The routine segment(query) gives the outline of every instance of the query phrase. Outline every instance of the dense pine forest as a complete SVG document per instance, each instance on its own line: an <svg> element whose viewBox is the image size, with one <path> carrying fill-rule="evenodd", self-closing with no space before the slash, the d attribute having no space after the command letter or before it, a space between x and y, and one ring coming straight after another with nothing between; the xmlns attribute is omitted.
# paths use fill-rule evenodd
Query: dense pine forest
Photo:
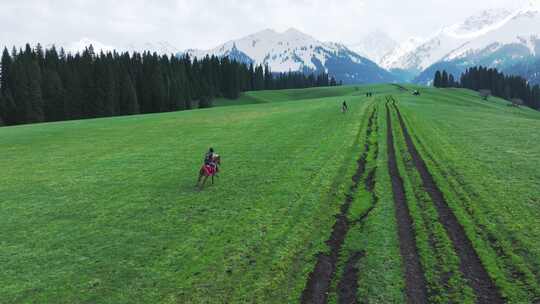
<svg viewBox="0 0 540 304"><path fill-rule="evenodd" d="M63 49L57 50L54 46L49 49L43 49L39 44L34 48L27 44L24 50L15 48L10 52L5 48L1 57L0 84L0 124L10 125L54 121L185 110L197 107L211 107L214 97L237 98L242 91L295 88L338 85L335 80L327 74L309 75L294 72L278 74L272 73L267 66L247 65L227 58L207 57L200 60L186 56L168 56L147 52L142 53L95 52L92 46L87 47L82 53L66 53Z"/></svg>
<svg viewBox="0 0 540 304"><path fill-rule="evenodd" d="M505 75L496 69L481 67L473 67L468 69L461 76L459 82L455 80L454 76L444 71L437 71L435 74L433 85L440 88L451 87L460 87L479 91L481 90L489 92L489 94L509 100L520 100L525 105L536 110L540 110L540 85L531 86L526 79L519 76L515 76Z"/></svg>

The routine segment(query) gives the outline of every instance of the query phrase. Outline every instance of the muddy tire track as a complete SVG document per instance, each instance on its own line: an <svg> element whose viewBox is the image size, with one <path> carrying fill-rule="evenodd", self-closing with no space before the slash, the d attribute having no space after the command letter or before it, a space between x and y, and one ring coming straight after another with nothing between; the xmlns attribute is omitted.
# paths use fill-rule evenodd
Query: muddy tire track
<svg viewBox="0 0 540 304"><path fill-rule="evenodd" d="M347 216L351 204L354 199L354 195L358 188L366 167L367 158L370 147L368 141L373 131L373 121L376 116L375 109L370 115L367 129L365 137L366 141L363 152L357 161L357 168L352 178L352 184L340 209L340 213L336 217L336 221L332 229L331 237L325 242L331 251L328 253L319 253L314 270L310 274L304 290L301 297L301 303L306 304L320 304L327 303L330 286L336 270L341 248L345 240L348 231L353 224L349 222ZM356 298L356 289L353 287L358 283L351 281L352 285L348 280L342 283L353 291ZM349 275L352 279L351 272L354 272L355 266L358 260L353 261L349 260L351 267ZM359 260L360 255L353 254L353 257L357 256Z"/></svg>
<svg viewBox="0 0 540 304"><path fill-rule="evenodd" d="M395 207L395 214L398 227L399 244L405 270L405 282L407 299L408 303L428 303L428 299L426 282L417 249L413 227L413 223L408 209L403 181L400 177L396 159L392 128L392 123L389 106L387 102L386 106L387 122L387 137L388 163L389 173L391 178Z"/></svg>
<svg viewBox="0 0 540 304"><path fill-rule="evenodd" d="M356 296L358 288L358 273L359 271L356 265L358 262L365 254L364 252L355 252L349 259L346 264L344 270L343 275L340 281L337 286L338 290L338 304L354 304L358 303Z"/></svg>
<svg viewBox="0 0 540 304"><path fill-rule="evenodd" d="M398 108L394 103L394 107L397 113L399 122L404 135L407 148L413 160L413 162L421 177L424 189L430 196L435 205L439 216L439 220L444 226L458 256L460 260L460 269L474 291L476 296L477 303L505 303L498 289L484 267L471 242L466 235L465 231L448 205L443 194L436 184L424 161L417 150L405 124Z"/></svg>
<svg viewBox="0 0 540 304"><path fill-rule="evenodd" d="M354 304L358 303L357 295L357 291L359 287L358 283L359 277L358 275L359 271L357 264L361 258L365 256L365 252L359 251L351 254L344 267L343 273L337 286L337 299L339 304ZM357 219L351 225L360 224L359 230L364 228L365 220L376 206L378 201L378 197L374 191L376 182L375 177L377 167L373 166L367 175L364 180L364 187L371 197L371 204L368 209L361 213ZM373 120L378 118L376 109L372 117L371 115L369 124L371 130L368 133L365 145L365 151L373 151L373 160L376 161L378 157L378 143L376 140L374 144L369 143L369 138L373 133L378 134L378 125L376 121L374 124Z"/></svg>
<svg viewBox="0 0 540 304"><path fill-rule="evenodd" d="M538 284L540 281L539 263L540 259L531 256L529 252L522 249L528 247L521 242L512 234L505 230L503 234L507 239L502 238L500 233L494 231L486 226L486 220L485 215L486 211L482 209L477 210L473 210L467 202L471 201L484 202L477 192L462 180L462 176L453 168L449 167L443 169L439 161L429 154L427 156L432 163L440 170L443 175L447 174L453 177L456 184L449 183L452 191L460 202L463 209L469 216L475 226L475 231L483 240L487 242L499 259L498 265L507 272L507 276L511 277L511 280L518 280L523 287L530 294L534 296L540 304L540 291ZM410 134L413 140L416 140L417 145L422 149L424 146L419 140L417 134ZM515 256L522 260L517 266L515 262ZM499 232L503 226L497 223L496 225ZM502 244L507 241L506 245Z"/></svg>

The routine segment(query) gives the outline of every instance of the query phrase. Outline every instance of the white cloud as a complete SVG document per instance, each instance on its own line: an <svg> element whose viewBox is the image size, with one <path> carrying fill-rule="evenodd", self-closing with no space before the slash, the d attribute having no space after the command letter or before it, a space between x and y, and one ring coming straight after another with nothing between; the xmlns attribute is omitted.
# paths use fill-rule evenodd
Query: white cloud
<svg viewBox="0 0 540 304"><path fill-rule="evenodd" d="M181 49L190 48L209 48L227 40L237 38L267 28L282 30L293 26L320 39L352 43L367 32L380 28L399 40L410 36L428 35L444 25L458 21L481 9L501 7L517 7L528 0L481 0L477 1L463 0L416 0L412 1L380 0L244 0L162 0L158 1L142 0L119 0L115 1L95 0L0 0L0 45L22 45L27 42L48 44L53 43L67 45L86 37L92 37L106 45L123 45L142 42L167 41Z"/></svg>

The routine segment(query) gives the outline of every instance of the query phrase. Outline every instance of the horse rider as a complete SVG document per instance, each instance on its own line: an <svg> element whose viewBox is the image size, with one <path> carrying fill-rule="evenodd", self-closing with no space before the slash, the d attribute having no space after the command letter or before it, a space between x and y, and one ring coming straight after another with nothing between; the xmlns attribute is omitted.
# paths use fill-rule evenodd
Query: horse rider
<svg viewBox="0 0 540 304"><path fill-rule="evenodd" d="M210 166L212 168L214 173L217 173L217 165L214 160L214 150L211 146L208 151L205 155L204 159L204 163L206 166Z"/></svg>
<svg viewBox="0 0 540 304"><path fill-rule="evenodd" d="M346 102L347 101L343 101L342 106L342 112L347 112L348 110L348 106Z"/></svg>

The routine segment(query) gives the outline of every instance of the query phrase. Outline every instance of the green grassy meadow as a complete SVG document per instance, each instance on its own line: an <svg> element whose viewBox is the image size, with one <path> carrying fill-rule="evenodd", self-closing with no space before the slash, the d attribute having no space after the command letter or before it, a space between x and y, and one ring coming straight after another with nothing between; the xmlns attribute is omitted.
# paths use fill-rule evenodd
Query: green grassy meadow
<svg viewBox="0 0 540 304"><path fill-rule="evenodd" d="M477 297L459 270L459 259L410 159L395 110L386 118L385 98L392 95L420 153L488 273L507 303L532 303L540 299L540 113L528 109L507 107L506 102L493 97L488 103L469 90L420 88L422 96L415 96L392 85L359 86L248 92L235 101L217 99L215 108L179 112L30 125L0 128L0 303L298 303L319 254L331 251L325 242L329 238L341 206L350 189L358 158L366 150L366 169L360 178L347 215L350 222L328 293L328 303L339 303L341 283L347 262L355 253L362 254L354 266L358 269L356 297L360 303L399 303L406 302L404 268L400 251L387 155L387 119L391 119L397 160L406 195L431 303L473 303ZM212 145L222 157L221 172L215 183L200 191L194 187L204 153ZM346 114L340 113L340 104L345 99L352 110ZM367 91L376 93L373 98L364 97Z"/></svg>

